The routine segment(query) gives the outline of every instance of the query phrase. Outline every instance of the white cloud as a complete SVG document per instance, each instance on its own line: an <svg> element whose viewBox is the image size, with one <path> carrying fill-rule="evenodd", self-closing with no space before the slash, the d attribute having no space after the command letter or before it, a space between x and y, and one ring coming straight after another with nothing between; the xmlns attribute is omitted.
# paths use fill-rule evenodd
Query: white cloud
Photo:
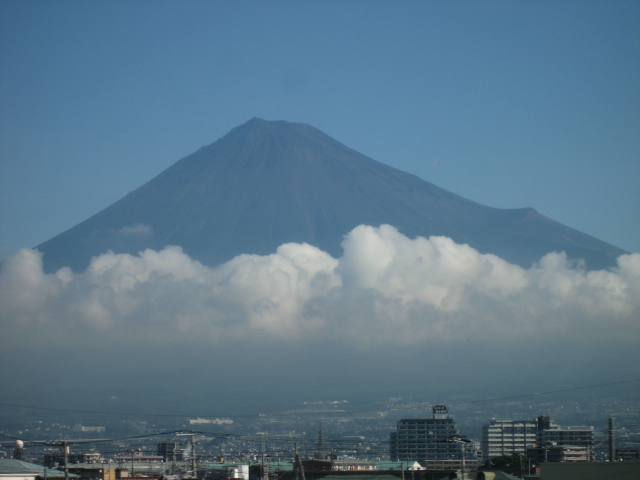
<svg viewBox="0 0 640 480"><path fill-rule="evenodd" d="M33 341L73 343L76 333L105 335L127 343L170 344L176 340L221 345L228 341L283 340L302 342L312 339L344 342L361 347L380 345L414 345L426 342L482 340L492 338L531 338L549 335L570 339L599 335L598 339L639 338L638 314L640 310L640 254L620 256L618 267L610 271L586 271L569 263L562 253L550 253L529 271L443 237L408 239L394 228L386 225L376 228L360 225L343 240L344 254L339 260L307 244L284 244L272 256L242 255L216 268L209 268L188 257L178 246L158 251L146 250L137 255L106 253L94 259L81 275L64 268L54 274L43 274L40 252L24 249L5 260L0 277L1 320L6 332L29 331ZM47 333L41 335L31 327L47 324Z"/></svg>

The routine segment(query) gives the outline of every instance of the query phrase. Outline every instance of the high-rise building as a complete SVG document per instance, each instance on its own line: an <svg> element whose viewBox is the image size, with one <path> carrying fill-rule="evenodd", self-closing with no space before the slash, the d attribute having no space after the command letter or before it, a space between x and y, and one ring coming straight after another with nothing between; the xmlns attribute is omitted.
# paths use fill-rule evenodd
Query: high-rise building
<svg viewBox="0 0 640 480"><path fill-rule="evenodd" d="M477 464L477 456L478 444L461 436L458 427L449 413L447 405L434 405L432 409L432 418L403 419L398 421L396 431L390 434L390 457L392 461L416 461L428 469L456 469L475 468Z"/></svg>
<svg viewBox="0 0 640 480"><path fill-rule="evenodd" d="M169 462L184 461L183 454L181 447L181 443L177 442L169 441L164 441L157 444L157 454L162 457L164 462Z"/></svg>
<svg viewBox="0 0 640 480"><path fill-rule="evenodd" d="M537 442L537 422L529 420L494 420L489 424L482 427L482 453L484 459L500 456L515 454L524 454L528 448L534 446Z"/></svg>
<svg viewBox="0 0 640 480"><path fill-rule="evenodd" d="M487 459L498 456L517 454L526 454L536 448L540 448L548 453L550 447L577 447L570 451L577 454L572 457L581 460L584 455L585 460L593 459L594 427L562 427L553 423L548 416L540 416L533 420L495 420L482 428L482 444L483 458ZM555 449L560 452L564 449ZM586 456L583 451L587 452Z"/></svg>

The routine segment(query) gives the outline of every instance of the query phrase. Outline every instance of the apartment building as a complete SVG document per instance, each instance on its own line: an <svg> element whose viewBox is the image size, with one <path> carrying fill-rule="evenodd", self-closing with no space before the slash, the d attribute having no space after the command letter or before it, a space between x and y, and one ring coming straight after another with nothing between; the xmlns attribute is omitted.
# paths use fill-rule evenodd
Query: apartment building
<svg viewBox="0 0 640 480"><path fill-rule="evenodd" d="M460 470L476 468L478 460L478 444L461 436L457 425L449 414L447 405L434 405L432 409L432 418L403 419L398 421L396 431L390 433L390 457L392 461L414 461L418 462L427 469L456 469Z"/></svg>
<svg viewBox="0 0 640 480"><path fill-rule="evenodd" d="M580 426L562 427L553 423L548 416L539 416L534 420L494 420L489 424L482 427L482 444L483 458L487 459L498 456L517 454L526 454L537 447L546 448L548 453L550 447L577 447L572 450L561 449L557 451L570 452L581 461L593 460L594 427Z"/></svg>
<svg viewBox="0 0 640 480"><path fill-rule="evenodd" d="M482 427L482 453L484 459L500 456L515 454L524 454L528 448L534 446L537 442L537 434L538 430L536 421L528 420L494 420L489 424Z"/></svg>

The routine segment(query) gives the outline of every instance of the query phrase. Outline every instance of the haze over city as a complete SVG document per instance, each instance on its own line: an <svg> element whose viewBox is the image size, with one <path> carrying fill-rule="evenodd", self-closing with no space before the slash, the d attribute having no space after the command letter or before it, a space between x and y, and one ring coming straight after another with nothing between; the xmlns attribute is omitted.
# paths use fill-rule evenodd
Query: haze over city
<svg viewBox="0 0 640 480"><path fill-rule="evenodd" d="M1 360L4 401L38 402L42 388L50 392L49 402L122 409L145 405L158 411L209 401L236 407L352 395L401 395L428 386L435 391L527 392L637 378L640 300L640 138L639 6L633 3L571 2L505 3L376 2L163 3L2 2L1 6L0 239L4 259L0 273ZM200 263L179 245L128 253L103 251L85 269L46 271L41 254L33 248L101 211L175 163L254 117L311 124L356 151L478 203L504 209L531 207L548 217L628 252L606 269L588 269L559 252L551 252L529 265L519 265L442 236L412 238L392 224L356 226L345 232L340 252L331 254L305 242L286 242L267 254L240 255L219 266ZM153 232L152 224L129 223L113 234L142 237Z"/></svg>

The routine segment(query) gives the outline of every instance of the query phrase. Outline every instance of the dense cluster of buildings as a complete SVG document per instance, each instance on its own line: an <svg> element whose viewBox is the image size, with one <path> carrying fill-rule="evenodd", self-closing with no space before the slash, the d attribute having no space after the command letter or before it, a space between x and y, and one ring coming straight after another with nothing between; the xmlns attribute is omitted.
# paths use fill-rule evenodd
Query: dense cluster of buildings
<svg viewBox="0 0 640 480"><path fill-rule="evenodd" d="M594 460L594 427L562 427L552 422L548 416L540 416L533 420L495 420L483 426L481 443L473 441L461 435L458 427L449 413L446 405L437 405L432 408L432 418L423 418L403 419L398 421L396 430L390 433L390 460L395 461L415 461L427 468L450 468L458 470L475 469L481 461L486 461L492 458L513 455L522 455L530 465L553 462L588 462Z"/></svg>
<svg viewBox="0 0 640 480"><path fill-rule="evenodd" d="M56 474L45 467L64 467L66 480L74 477L69 474L76 473L86 480L118 480L128 477L143 479L164 477L168 479L189 478L256 480L275 478L279 480L342 480L331 477L368 472L367 480L393 480L397 477L402 479L427 480L445 478L495 478L483 476L481 470L497 465L496 459L515 458L519 461L520 478L542 478L535 475L537 466L554 464L599 465L595 460L595 429L591 426L563 427L552 422L548 416L542 415L534 419L516 420L493 420L482 427L481 442L475 441L462 435L447 406L442 404L432 406L430 418L404 418L397 421L395 428L389 435L389 462L366 460L348 455L341 457L332 452L328 455L319 448L311 459L301 460L295 447L295 460L289 464L278 461L277 466L265 467L265 456L263 450L261 466L246 460L234 466L220 458L203 469L202 465L198 465L193 433L174 432L176 436L190 436L187 442L165 440L153 445L156 452L131 449L125 453L106 459L96 452L84 453L71 452L67 441L59 441L60 450L44 453L43 473L53 479ZM640 448L627 448L614 452L612 443L610 459L636 463L640 474ZM12 459L22 460L24 443L17 440ZM101 427L83 427L76 425L73 431L96 432ZM4 472L0 471L0 480L11 480ZM322 429L319 430L319 444L322 443ZM479 471L478 476L470 476L471 471ZM30 480L25 475L19 480ZM529 477L523 477L525 471Z"/></svg>
<svg viewBox="0 0 640 480"><path fill-rule="evenodd" d="M594 460L594 427L581 426L577 427L561 427L553 423L548 416L540 416L533 420L495 420L482 428L482 450L484 459L515 454L526 455L533 463L552 462L590 461Z"/></svg>

